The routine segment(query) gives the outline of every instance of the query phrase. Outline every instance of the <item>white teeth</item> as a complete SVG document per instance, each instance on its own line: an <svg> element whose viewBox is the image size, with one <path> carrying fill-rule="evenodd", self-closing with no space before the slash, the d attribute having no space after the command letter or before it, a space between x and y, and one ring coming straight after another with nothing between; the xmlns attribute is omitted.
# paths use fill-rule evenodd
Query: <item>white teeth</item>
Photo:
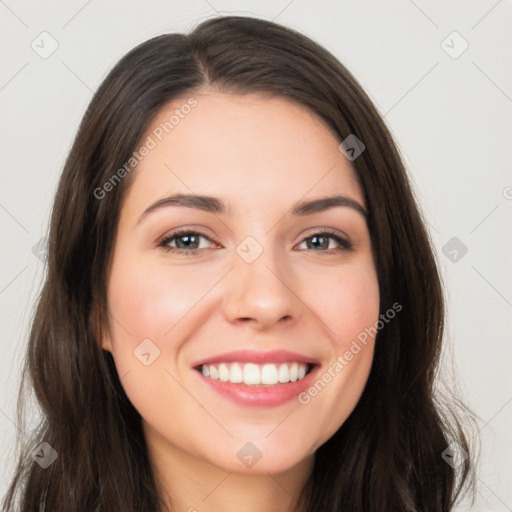
<svg viewBox="0 0 512 512"><path fill-rule="evenodd" d="M297 381L298 373L298 363L293 363L290 368L290 381L293 382Z"/></svg>
<svg viewBox="0 0 512 512"><path fill-rule="evenodd" d="M278 374L278 378L279 382L284 383L289 382L290 378L288 366L286 363L282 363L279 368Z"/></svg>
<svg viewBox="0 0 512 512"><path fill-rule="evenodd" d="M219 379L224 382L228 381L230 377L230 372L226 364L220 364L218 370L219 375Z"/></svg>
<svg viewBox="0 0 512 512"><path fill-rule="evenodd" d="M297 381L303 379L306 375L308 368L308 364L294 362L277 364L269 364L259 365L252 363L236 363L204 364L201 368L201 372L205 377L224 382L238 383L242 383L249 386L255 386L260 385L269 386Z"/></svg>
<svg viewBox="0 0 512 512"><path fill-rule="evenodd" d="M243 373L243 382L248 385L257 385L261 383L261 375L259 367L257 365L252 363L249 363L245 365Z"/></svg>
<svg viewBox="0 0 512 512"><path fill-rule="evenodd" d="M212 365L209 365L209 377L213 379L218 380L219 378L219 374L216 366Z"/></svg>
<svg viewBox="0 0 512 512"><path fill-rule="evenodd" d="M277 370L276 365L272 364L265 364L262 369L261 374L261 383L265 385L274 385L278 383L278 374Z"/></svg>
<svg viewBox="0 0 512 512"><path fill-rule="evenodd" d="M230 372L230 376L229 381L232 383L239 383L243 382L243 372L241 367L238 363L234 363L231 365ZM208 365L203 365L206 366Z"/></svg>

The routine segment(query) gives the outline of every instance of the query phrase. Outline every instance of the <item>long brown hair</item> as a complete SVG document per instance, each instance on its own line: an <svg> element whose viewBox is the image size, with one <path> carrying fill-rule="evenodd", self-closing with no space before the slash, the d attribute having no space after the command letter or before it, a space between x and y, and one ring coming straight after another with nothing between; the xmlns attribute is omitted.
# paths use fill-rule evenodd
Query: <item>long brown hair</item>
<svg viewBox="0 0 512 512"><path fill-rule="evenodd" d="M462 425L473 416L453 397L442 402L435 389L443 338L445 304L438 267L424 221L416 203L400 155L383 120L355 78L331 53L300 33L271 22L253 18L230 16L206 20L188 34L168 34L155 37L134 48L117 63L97 90L83 118L60 179L51 218L46 276L33 318L18 402L18 424L23 428L27 386L33 389L42 412L40 424L27 442L20 436L20 453L15 475L4 501L3 510L67 512L135 512L165 509L149 459L140 417L125 394L110 353L101 349L98 341L107 322L106 284L122 201L134 173L128 175L99 200L97 191L127 162L156 114L170 101L208 85L224 92L269 94L290 99L310 109L328 123L342 141L352 133L365 144L365 150L353 163L368 204L368 223L380 289L381 313L397 301L404 310L378 334L373 364L365 390L354 411L334 435L317 450L313 472L301 496L303 510L310 512L361 511L450 511L456 498L474 484L472 453ZM32 453L43 441L59 455L46 470L33 461ZM442 456L451 442L469 454L459 466L447 463Z"/></svg>

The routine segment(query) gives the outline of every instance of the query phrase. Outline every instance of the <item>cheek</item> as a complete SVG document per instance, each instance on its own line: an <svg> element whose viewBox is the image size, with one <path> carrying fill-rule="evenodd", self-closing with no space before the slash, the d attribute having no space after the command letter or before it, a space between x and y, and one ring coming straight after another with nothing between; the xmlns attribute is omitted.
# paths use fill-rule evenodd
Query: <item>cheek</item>
<svg viewBox="0 0 512 512"><path fill-rule="evenodd" d="M219 272L211 269L202 273L199 268L193 271L177 265L171 267L160 262L143 264L139 259L119 256L114 262L109 285L109 303L112 350L116 367L126 392L138 410L149 417L154 413L150 404L180 402L184 392L173 378L183 380L182 370L177 363L181 348L197 325L197 316L205 302L205 297L218 281ZM148 396L152 397L151 401L146 400Z"/></svg>
<svg viewBox="0 0 512 512"><path fill-rule="evenodd" d="M186 316L205 293L210 285L192 272L186 273L175 268L171 270L163 265L143 265L134 261L118 258L109 286L110 325L112 337L112 348L115 365L125 391L130 401L144 419L153 425L165 426L168 435L180 437L180 428L176 421L176 410L193 417L201 414L196 404L177 382L183 379L174 363L187 328Z"/></svg>
<svg viewBox="0 0 512 512"><path fill-rule="evenodd" d="M318 288L316 306L325 327L326 336L331 342L329 359L309 389L298 397L300 402L322 427L324 435L318 442L315 448L336 432L349 416L357 404L366 384L373 359L375 334L372 330L379 318L379 292L378 281L373 265L349 265L325 279L324 286Z"/></svg>
<svg viewBox="0 0 512 512"><path fill-rule="evenodd" d="M345 351L352 341L369 327L374 325L378 319L380 302L378 281L373 267L367 266L348 266L325 279L323 287L319 287L316 299L322 319L327 327L327 333L332 342L337 353Z"/></svg>
<svg viewBox="0 0 512 512"><path fill-rule="evenodd" d="M109 299L110 308L118 323L122 325L130 335L130 343L136 345L146 338L157 340L167 344L174 336L170 334L188 314L214 284L218 278L205 275L199 272L185 271L178 266L171 268L162 264L148 265L136 265L120 261L116 269L115 276L110 282Z"/></svg>

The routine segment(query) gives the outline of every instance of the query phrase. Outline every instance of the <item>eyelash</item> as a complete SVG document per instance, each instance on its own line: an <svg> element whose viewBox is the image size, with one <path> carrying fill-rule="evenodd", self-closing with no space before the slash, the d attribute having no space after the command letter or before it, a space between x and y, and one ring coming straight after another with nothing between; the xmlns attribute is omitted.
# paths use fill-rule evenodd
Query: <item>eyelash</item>
<svg viewBox="0 0 512 512"><path fill-rule="evenodd" d="M184 255L192 254L197 255L198 252L205 249L182 249L174 247L169 247L168 244L173 240L182 236L191 235L198 235L212 242L212 240L207 236L199 232L190 230L181 230L168 236L164 236L157 244L157 246L168 252L178 253ZM319 236L328 235L327 237L335 240L340 245L341 246L333 251L338 252L349 251L353 249L353 244L347 239L343 238L336 233L329 230L325 229L319 232L316 232L303 239L301 243L311 238ZM312 249L307 249L316 252L325 252L329 253L329 250L324 250L316 251Z"/></svg>

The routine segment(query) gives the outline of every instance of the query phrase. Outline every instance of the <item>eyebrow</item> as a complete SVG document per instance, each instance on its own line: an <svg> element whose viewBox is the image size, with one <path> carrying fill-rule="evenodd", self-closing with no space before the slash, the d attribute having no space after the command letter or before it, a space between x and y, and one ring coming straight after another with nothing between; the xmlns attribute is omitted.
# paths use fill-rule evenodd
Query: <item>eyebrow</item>
<svg viewBox="0 0 512 512"><path fill-rule="evenodd" d="M218 198L210 196L191 194L176 194L159 200L147 208L142 214L136 224L138 224L151 213L165 207L185 207L198 209L207 212L217 214L227 214L232 215L225 202ZM366 220L368 215L364 207L358 202L352 198L341 195L336 195L317 199L299 202L292 207L291 214L295 216L305 216L325 211L337 207L348 207L360 213Z"/></svg>

